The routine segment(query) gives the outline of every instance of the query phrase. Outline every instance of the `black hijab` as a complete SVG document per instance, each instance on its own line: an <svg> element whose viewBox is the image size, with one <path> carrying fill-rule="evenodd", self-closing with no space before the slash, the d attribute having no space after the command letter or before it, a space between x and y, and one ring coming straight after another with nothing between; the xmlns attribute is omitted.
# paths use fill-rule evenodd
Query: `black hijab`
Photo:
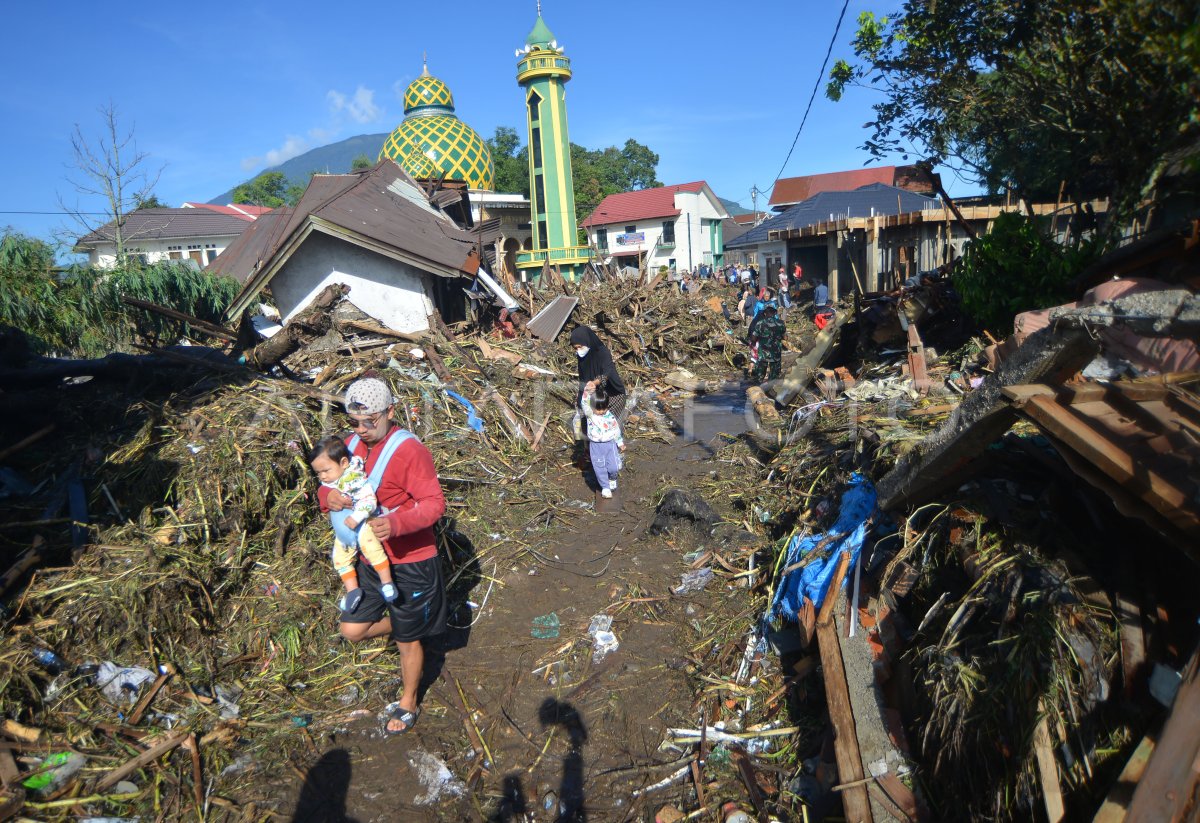
<svg viewBox="0 0 1200 823"><path fill-rule="evenodd" d="M626 388L616 370L610 350L601 340L591 328L585 325L580 325L573 330L570 336L571 347L588 346L588 353L579 360L579 381L581 386L587 382L605 376L607 391L611 394L626 394Z"/></svg>

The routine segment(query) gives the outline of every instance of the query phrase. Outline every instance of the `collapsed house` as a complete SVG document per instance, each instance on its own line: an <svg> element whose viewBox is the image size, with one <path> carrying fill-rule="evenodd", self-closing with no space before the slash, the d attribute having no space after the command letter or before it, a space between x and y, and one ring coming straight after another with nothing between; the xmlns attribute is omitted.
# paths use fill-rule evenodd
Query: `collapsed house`
<svg viewBox="0 0 1200 823"><path fill-rule="evenodd" d="M435 310L449 324L466 318L466 289L479 269L478 238L455 223L447 213L449 205L461 206L461 194L448 191L449 197L432 197L393 161L384 160L368 171L342 175L315 175L296 207L277 210L254 224L206 270L238 279L245 286L226 313L236 319L267 289L284 323L305 309L331 284L349 287L349 301L362 312L395 332L414 333L429 330L429 317Z"/></svg>

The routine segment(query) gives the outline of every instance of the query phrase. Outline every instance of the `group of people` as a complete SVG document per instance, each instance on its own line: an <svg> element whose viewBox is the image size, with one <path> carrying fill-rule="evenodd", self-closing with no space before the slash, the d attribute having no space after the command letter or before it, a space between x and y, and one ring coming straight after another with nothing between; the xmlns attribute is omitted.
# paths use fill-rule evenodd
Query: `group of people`
<svg viewBox="0 0 1200 823"><path fill-rule="evenodd" d="M425 662L425 641L446 631L447 604L434 527L447 508L431 453L415 435L398 426L391 388L380 377L366 376L351 383L344 398L348 434L323 438L312 447L307 459L321 484L317 495L320 509L329 516L333 532L331 561L344 589L338 602L340 633L352 643L389 635L398 650L403 686L394 711L390 712L385 729L390 734L407 734L420 717L419 690ZM576 437L585 441L600 496L610 499L616 491L626 446L622 431L627 391L608 348L593 329L581 324L570 334L570 344L578 359ZM780 313L791 306L789 287L796 287L802 272L798 264L791 279L781 267L778 292L758 282L754 270L730 267L724 274L743 292L737 310L747 321L755 380L779 378L786 325ZM830 310L827 287L818 282L814 295L817 317Z"/></svg>
<svg viewBox="0 0 1200 823"><path fill-rule="evenodd" d="M342 583L343 593L338 601L340 632L351 643L389 636L399 652L402 688L394 710L390 712L385 727L388 734L406 734L420 718L419 688L425 668L425 642L446 630L447 604L434 527L447 508L431 453L415 435L398 426L391 387L381 378L368 376L351 383L343 400L349 434L322 438L311 449L307 458L319 482L318 505L329 517L333 533L331 562ZM579 361L577 409L586 426L589 455L602 497L612 498L626 447L621 429L626 391L609 350L592 329L579 325L569 339Z"/></svg>

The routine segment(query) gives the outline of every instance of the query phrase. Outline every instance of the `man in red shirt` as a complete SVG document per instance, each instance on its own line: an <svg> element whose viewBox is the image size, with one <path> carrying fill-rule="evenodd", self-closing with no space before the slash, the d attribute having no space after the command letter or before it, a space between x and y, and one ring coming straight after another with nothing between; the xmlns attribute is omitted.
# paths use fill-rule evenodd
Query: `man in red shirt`
<svg viewBox="0 0 1200 823"><path fill-rule="evenodd" d="M446 622L445 595L433 526L444 513L446 506L431 453L416 437L395 424L392 392L385 382L377 378L363 378L350 385L344 400L353 434L346 440L352 454L361 457L383 513L365 522L380 540L391 562L393 580L399 593L394 603L387 603L381 594L378 574L360 554L357 560L357 571L363 596L358 605L340 615L340 633L353 642L390 635L399 649L403 686L398 707L387 724L388 733L399 734L409 731L419 719L418 692L424 661L422 639L443 633ZM317 492L322 511L340 512L353 506L350 497L324 486Z"/></svg>

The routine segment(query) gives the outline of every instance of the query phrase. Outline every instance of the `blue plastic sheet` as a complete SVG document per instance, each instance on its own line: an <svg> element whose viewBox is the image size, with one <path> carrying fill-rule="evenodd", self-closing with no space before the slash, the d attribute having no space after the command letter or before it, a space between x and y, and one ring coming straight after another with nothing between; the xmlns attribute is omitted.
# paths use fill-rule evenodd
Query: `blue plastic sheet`
<svg viewBox="0 0 1200 823"><path fill-rule="evenodd" d="M456 392L443 388L446 394L455 400L467 410L467 424L470 428L479 433L483 433L484 427L483 421L478 415L474 406L465 398Z"/></svg>
<svg viewBox="0 0 1200 823"><path fill-rule="evenodd" d="M788 573L780 583L771 610L772 618L783 617L794 622L806 596L818 609L822 604L843 551L849 551L851 556L851 569L858 560L870 525L870 518L875 511L877 494L871 482L863 475L856 473L850 478L850 488L843 494L838 520L828 532L804 537L794 536L788 547L784 568L796 565L819 546L823 555Z"/></svg>

